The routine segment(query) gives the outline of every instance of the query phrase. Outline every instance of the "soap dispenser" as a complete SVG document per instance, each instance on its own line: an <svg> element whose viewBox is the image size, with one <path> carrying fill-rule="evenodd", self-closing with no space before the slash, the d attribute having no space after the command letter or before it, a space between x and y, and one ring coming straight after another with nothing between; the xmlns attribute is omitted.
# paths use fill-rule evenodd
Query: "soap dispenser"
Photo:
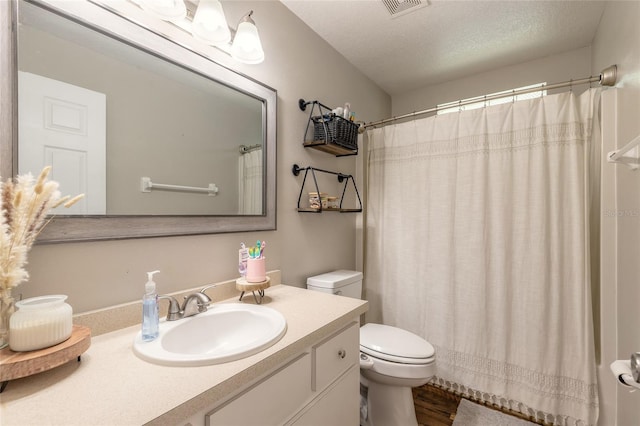
<svg viewBox="0 0 640 426"><path fill-rule="evenodd" d="M159 322L158 295L156 289L156 284L153 280L153 275L161 271L157 270L151 272L147 272L148 280L145 285L145 293L143 297L142 341L153 341L159 334Z"/></svg>

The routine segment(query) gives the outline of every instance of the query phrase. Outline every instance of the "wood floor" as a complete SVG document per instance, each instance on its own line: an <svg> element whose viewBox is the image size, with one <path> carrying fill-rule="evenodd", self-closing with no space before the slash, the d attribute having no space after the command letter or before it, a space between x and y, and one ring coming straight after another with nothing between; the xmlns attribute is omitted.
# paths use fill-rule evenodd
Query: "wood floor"
<svg viewBox="0 0 640 426"><path fill-rule="evenodd" d="M417 420L420 425L427 426L451 426L453 422L461 397L429 384L417 388L413 388L413 394Z"/></svg>
<svg viewBox="0 0 640 426"><path fill-rule="evenodd" d="M417 388L413 388L413 394L417 420L420 426L451 426L455 417L458 405L462 397L430 384ZM519 413L511 412L500 410L505 413L533 422L535 421ZM487 406L490 408L496 409L495 407Z"/></svg>

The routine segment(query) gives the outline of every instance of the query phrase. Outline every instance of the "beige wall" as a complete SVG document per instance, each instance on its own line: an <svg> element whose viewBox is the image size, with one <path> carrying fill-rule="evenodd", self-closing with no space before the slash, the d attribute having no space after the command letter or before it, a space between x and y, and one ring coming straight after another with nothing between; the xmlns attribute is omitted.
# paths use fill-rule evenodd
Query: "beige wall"
<svg viewBox="0 0 640 426"><path fill-rule="evenodd" d="M625 89L616 89L604 93L602 99L603 143L602 152L603 156L601 185L601 251L600 290L599 294L600 322L601 361L598 369L601 407L600 425L615 425L624 426L637 423L637 395L629 393L617 383L608 366L616 359L629 359L631 352L640 351L640 333L638 329L637 306L640 299L640 265L637 260L640 255L640 179L637 171L631 171L624 165L614 165L606 162L606 153L624 145L640 133L640 125L637 118L640 114L640 93Z"/></svg>
<svg viewBox="0 0 640 426"><path fill-rule="evenodd" d="M421 89L392 97L392 112L393 116L431 108L439 104L512 89L542 82L555 83L589 76L591 71L591 51L590 46L512 66L505 67L432 86L427 86ZM585 86L577 86L576 91L584 90Z"/></svg>
<svg viewBox="0 0 640 426"><path fill-rule="evenodd" d="M227 19L233 27L248 10L253 9L266 55L266 61L259 65L242 65L212 48L206 52L223 64L278 90L277 150L277 231L259 232L51 245L37 246L31 251L28 268L32 278L16 290L26 297L58 293L68 294L70 304L79 312L134 300L142 296L147 271L159 269L163 272L156 276L159 291L164 293L237 277L237 252L240 242L253 243L258 239L267 241L267 268L281 269L283 283L303 287L307 276L338 268L355 268L355 223L357 214L324 213L320 214L300 214L295 211L302 177L294 177L290 170L294 163L355 174L356 157L336 158L322 152L304 149L301 145L309 114L298 109L298 99L319 100L328 105L337 106L349 101L360 119L369 121L387 117L390 113L390 98L277 1L256 1L251 2L223 2Z"/></svg>
<svg viewBox="0 0 640 426"><path fill-rule="evenodd" d="M631 394L616 382L609 369L610 363L617 359L629 359L631 352L640 351L640 332L637 309L640 298L640 239L640 171L630 171L625 165L612 165L603 160L601 187L601 261L599 303L600 321L601 363L599 367L599 379L601 412L599 424L603 426L626 426L638 423L638 393ZM607 152L622 146L640 133L640 28L640 1L620 2L608 2L593 44L592 69L597 70L612 63L618 64L619 80L616 89L603 94L602 105L603 140L602 154L604 159Z"/></svg>

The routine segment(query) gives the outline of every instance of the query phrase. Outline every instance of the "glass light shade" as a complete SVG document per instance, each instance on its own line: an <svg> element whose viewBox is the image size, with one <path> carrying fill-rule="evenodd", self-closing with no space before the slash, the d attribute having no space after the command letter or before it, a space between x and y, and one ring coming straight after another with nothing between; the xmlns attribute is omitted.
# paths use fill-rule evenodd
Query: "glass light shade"
<svg viewBox="0 0 640 426"><path fill-rule="evenodd" d="M169 21L177 21L185 18L187 13L186 6L183 0L140 0L140 4L145 11L162 20Z"/></svg>
<svg viewBox="0 0 640 426"><path fill-rule="evenodd" d="M226 44L230 43L231 35L221 3L217 0L200 0L199 4L194 17L192 25L192 33L195 38L212 45Z"/></svg>
<svg viewBox="0 0 640 426"><path fill-rule="evenodd" d="M239 24L237 31L235 35L231 49L231 56L241 62L249 64L257 64L263 62L264 58L264 53L256 26L250 22L244 21Z"/></svg>

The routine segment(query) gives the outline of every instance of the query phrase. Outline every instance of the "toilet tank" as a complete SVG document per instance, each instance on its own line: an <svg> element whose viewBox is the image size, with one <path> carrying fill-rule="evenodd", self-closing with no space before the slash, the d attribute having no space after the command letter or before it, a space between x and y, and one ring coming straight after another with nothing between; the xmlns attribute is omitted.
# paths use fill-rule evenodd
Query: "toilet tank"
<svg viewBox="0 0 640 426"><path fill-rule="evenodd" d="M334 271L310 277L307 280L307 289L329 293L360 299L362 292L362 280L363 276L362 272L345 270Z"/></svg>

